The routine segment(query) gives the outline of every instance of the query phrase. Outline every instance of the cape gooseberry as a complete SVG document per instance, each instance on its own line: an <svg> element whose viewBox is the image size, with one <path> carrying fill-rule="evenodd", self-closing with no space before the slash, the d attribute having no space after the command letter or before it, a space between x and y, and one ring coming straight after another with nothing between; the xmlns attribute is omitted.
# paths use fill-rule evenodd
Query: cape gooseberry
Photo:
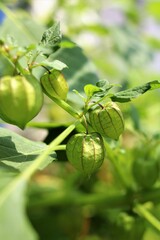
<svg viewBox="0 0 160 240"><path fill-rule="evenodd" d="M86 175L90 175L96 171L102 164L104 159L105 152L103 140L100 134L95 132L87 134L85 133L79 133L72 136L69 140L66 146L66 151L67 157L70 163L78 170L82 172Z"/></svg>
<svg viewBox="0 0 160 240"><path fill-rule="evenodd" d="M24 129L25 125L38 114L42 106L43 102L43 93L40 84L36 78L34 76L30 75L23 76L19 75L15 76L5 76L0 79L0 118L6 122L12 124L16 125L22 129Z"/></svg>
<svg viewBox="0 0 160 240"><path fill-rule="evenodd" d="M92 127L95 131L100 133L102 136L117 140L124 130L124 123L122 113L120 109L116 103L112 102L108 102L105 106L99 106L94 109L89 111L89 120Z"/></svg>
<svg viewBox="0 0 160 240"><path fill-rule="evenodd" d="M59 71L54 69L50 71L45 73L44 74L41 78L40 81L43 89L45 93L49 96L57 98L64 100L66 100L69 87L68 86L67 82L64 77L62 73Z"/></svg>

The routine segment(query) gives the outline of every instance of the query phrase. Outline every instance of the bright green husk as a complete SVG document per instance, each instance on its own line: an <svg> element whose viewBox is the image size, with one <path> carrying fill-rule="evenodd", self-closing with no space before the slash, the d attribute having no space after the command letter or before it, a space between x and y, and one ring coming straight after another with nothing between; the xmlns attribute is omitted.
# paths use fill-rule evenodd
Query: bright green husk
<svg viewBox="0 0 160 240"><path fill-rule="evenodd" d="M104 159L104 155L105 153L103 141L101 135L98 133L93 133L87 134L83 133L80 133L73 135L69 140L66 146L66 150L67 158L76 169L79 170L88 176L95 172L102 164Z"/></svg>
<svg viewBox="0 0 160 240"><path fill-rule="evenodd" d="M0 118L6 122L12 124L16 125L22 129L24 129L25 125L38 114L42 106L43 102L43 95L41 87L39 83L35 77L31 75L23 76L17 75L19 76L10 77L12 76L6 76L0 79Z"/></svg>
<svg viewBox="0 0 160 240"><path fill-rule="evenodd" d="M66 100L68 91L69 88L67 83L64 77L60 71L54 69L54 70L50 71L52 72L47 72L42 76L40 81L45 93L49 96L57 98L64 100Z"/></svg>
<svg viewBox="0 0 160 240"><path fill-rule="evenodd" d="M113 102L109 102L107 105L102 108L100 106L95 109L90 111L89 114L89 118L91 125L95 131L100 133L102 136L111 138L117 140L124 130L124 123L122 113L117 104Z"/></svg>

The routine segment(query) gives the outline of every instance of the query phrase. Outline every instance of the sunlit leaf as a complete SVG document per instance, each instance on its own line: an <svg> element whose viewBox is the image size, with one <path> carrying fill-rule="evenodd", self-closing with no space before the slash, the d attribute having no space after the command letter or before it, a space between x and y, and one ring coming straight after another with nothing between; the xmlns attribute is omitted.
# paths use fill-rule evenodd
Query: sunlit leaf
<svg viewBox="0 0 160 240"><path fill-rule="evenodd" d="M41 63L43 66L47 66L55 69L60 71L64 69L65 68L67 68L67 65L64 63L58 60L50 61L47 59Z"/></svg>
<svg viewBox="0 0 160 240"><path fill-rule="evenodd" d="M61 41L62 36L61 35L60 29L60 25L59 23L55 23L55 24L44 32L42 36L41 43L44 45L53 47L54 46L60 43Z"/></svg>
<svg viewBox="0 0 160 240"><path fill-rule="evenodd" d="M149 82L143 85L129 89L115 93L111 98L113 101L122 102L127 102L132 100L133 99L138 97L148 91L160 88L160 81L156 80L155 81Z"/></svg>
<svg viewBox="0 0 160 240"><path fill-rule="evenodd" d="M85 84L84 91L85 93L88 98L90 98L94 95L93 94L98 92L102 90L100 88L96 86L91 84L87 84L86 86Z"/></svg>

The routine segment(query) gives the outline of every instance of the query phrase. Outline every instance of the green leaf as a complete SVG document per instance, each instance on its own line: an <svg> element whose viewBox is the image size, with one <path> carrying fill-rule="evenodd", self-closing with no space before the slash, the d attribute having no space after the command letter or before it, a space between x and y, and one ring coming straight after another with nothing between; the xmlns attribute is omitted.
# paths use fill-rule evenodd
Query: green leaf
<svg viewBox="0 0 160 240"><path fill-rule="evenodd" d="M100 88L96 86L91 84L87 84L86 86L85 84L84 91L86 95L89 99L93 96L93 94L98 92L102 90Z"/></svg>
<svg viewBox="0 0 160 240"><path fill-rule="evenodd" d="M27 240L34 240L38 239L37 235L33 229L32 228L30 223L29 222L25 213L25 207L26 199L25 195L26 187L26 181L21 179L21 181L17 181L17 179L15 179L5 188L0 192L0 239L11 240L16 240L20 239Z"/></svg>
<svg viewBox="0 0 160 240"><path fill-rule="evenodd" d="M98 91L93 94L95 98L96 97L97 99L97 97L101 98L104 97L109 96L108 93L109 90L115 86L119 86L119 84L110 84L108 80L104 79L103 80L99 80L96 84L97 87L99 87L100 91Z"/></svg>
<svg viewBox="0 0 160 240"><path fill-rule="evenodd" d="M160 88L160 81L156 80L155 81L149 82L143 85L126 90L115 93L111 98L113 101L122 102L128 102L135 98L136 98L148 91Z"/></svg>
<svg viewBox="0 0 160 240"><path fill-rule="evenodd" d="M60 71L64 69L65 68L67 68L67 65L64 63L58 60L50 61L48 60L50 59L47 59L42 62L40 63L44 66L47 66L55 69Z"/></svg>
<svg viewBox="0 0 160 240"><path fill-rule="evenodd" d="M27 139L9 130L4 128L0 128L0 163L4 163L3 167L6 166L6 169L9 166L19 170L20 171L24 170L27 166L31 165L34 159L40 154L44 151L47 145L43 143L39 142L35 142ZM48 156L44 164L40 166L40 169L43 169L45 167L54 160L56 159L56 153L54 152L53 151L52 155ZM0 167L1 169L1 164Z"/></svg>
<svg viewBox="0 0 160 240"><path fill-rule="evenodd" d="M60 25L59 23L55 23L53 26L45 31L42 36L41 42L43 45L52 47L60 43L61 41L62 36L61 35L60 29Z"/></svg>
<svg viewBox="0 0 160 240"><path fill-rule="evenodd" d="M101 80L100 80L96 83L96 87L97 86L103 89L106 89L110 87L110 85L109 81L108 81L105 79Z"/></svg>

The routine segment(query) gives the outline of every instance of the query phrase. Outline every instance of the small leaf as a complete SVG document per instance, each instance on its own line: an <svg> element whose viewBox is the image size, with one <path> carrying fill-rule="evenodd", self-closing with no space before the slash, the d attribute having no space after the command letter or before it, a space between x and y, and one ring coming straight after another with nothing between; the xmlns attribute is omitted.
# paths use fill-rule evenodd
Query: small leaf
<svg viewBox="0 0 160 240"><path fill-rule="evenodd" d="M85 93L89 99L95 94L93 93L101 92L101 89L100 88L96 86L91 84L88 84L84 86L84 89Z"/></svg>
<svg viewBox="0 0 160 240"><path fill-rule="evenodd" d="M109 81L105 79L102 80L99 80L96 84L97 87L104 88L105 90L106 86L107 84L107 86L110 85Z"/></svg>
<svg viewBox="0 0 160 240"><path fill-rule="evenodd" d="M44 45L52 47L60 43L61 41L62 36L61 35L60 29L60 25L59 23L55 23L53 26L45 31L42 36L41 43Z"/></svg>
<svg viewBox="0 0 160 240"><path fill-rule="evenodd" d="M122 102L128 102L135 98L139 97L141 95L150 90L152 90L160 88L160 81L156 80L155 81L149 82L143 85L137 87L122 91L119 92L114 94L111 98L113 101Z"/></svg>
<svg viewBox="0 0 160 240"><path fill-rule="evenodd" d="M4 128L0 128L0 162L6 165L6 169L9 166L19 170L21 171L23 170L32 163L35 158L44 151L47 145L43 143L39 142L35 142L27 139L9 130ZM45 164L41 165L40 169L44 168L45 167L56 158L56 154L54 151L50 156L46 158Z"/></svg>
<svg viewBox="0 0 160 240"><path fill-rule="evenodd" d="M115 86L119 85L118 86L120 85L118 84L110 84L108 80L104 79L103 80L99 80L96 84L96 86L100 88L101 91L97 92L94 93L94 97L101 97L101 98L107 95L108 97L108 91Z"/></svg>
<svg viewBox="0 0 160 240"><path fill-rule="evenodd" d="M51 61L48 60L50 59L47 59L41 63L43 66L47 66L55 69L60 71L64 69L65 68L67 68L67 65L61 61L57 60Z"/></svg>

